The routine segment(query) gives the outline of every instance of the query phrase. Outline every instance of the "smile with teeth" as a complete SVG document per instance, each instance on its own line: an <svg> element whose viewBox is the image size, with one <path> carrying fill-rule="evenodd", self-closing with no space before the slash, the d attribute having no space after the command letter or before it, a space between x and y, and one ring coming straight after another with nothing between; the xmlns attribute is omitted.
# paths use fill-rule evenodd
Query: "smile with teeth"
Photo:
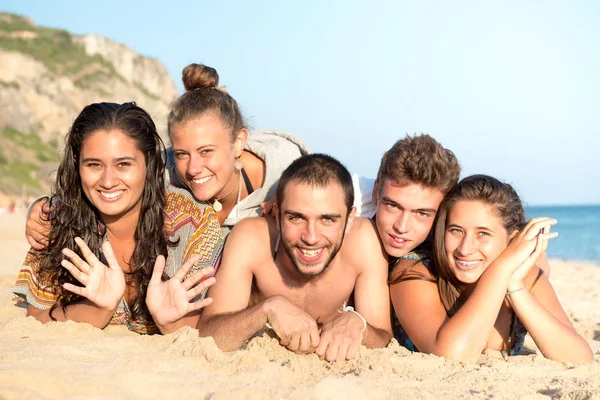
<svg viewBox="0 0 600 400"><path fill-rule="evenodd" d="M464 267L470 268L476 266L480 261L481 260L468 261L460 260L455 258L456 263Z"/></svg>
<svg viewBox="0 0 600 400"><path fill-rule="evenodd" d="M314 257L318 255L323 249L324 248L321 248L317 249L299 249L301 253L307 257Z"/></svg>
<svg viewBox="0 0 600 400"><path fill-rule="evenodd" d="M123 190L118 190L120 191L108 192L104 192L100 191L101 196L109 200L115 199L119 197L123 192Z"/></svg>
<svg viewBox="0 0 600 400"><path fill-rule="evenodd" d="M195 179L191 179L191 180L194 184L198 184L199 185L204 184L210 180L214 175L211 175L206 177Z"/></svg>
<svg viewBox="0 0 600 400"><path fill-rule="evenodd" d="M403 244L408 242L409 241L408 239L396 237L390 234L391 241L396 244Z"/></svg>

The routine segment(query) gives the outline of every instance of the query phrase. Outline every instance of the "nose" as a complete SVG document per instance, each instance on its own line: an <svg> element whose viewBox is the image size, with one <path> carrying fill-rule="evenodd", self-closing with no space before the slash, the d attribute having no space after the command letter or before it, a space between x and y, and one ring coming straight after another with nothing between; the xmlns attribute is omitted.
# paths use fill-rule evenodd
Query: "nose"
<svg viewBox="0 0 600 400"><path fill-rule="evenodd" d="M458 248L457 249L460 255L467 256L474 253L476 250L476 242L473 237L467 234L468 235L464 235L462 239Z"/></svg>
<svg viewBox="0 0 600 400"><path fill-rule="evenodd" d="M394 223L393 227L396 232L402 234L406 233L410 231L410 213L406 212L402 212L398 217Z"/></svg>
<svg viewBox="0 0 600 400"><path fill-rule="evenodd" d="M102 187L108 189L112 188L118 185L119 181L118 177L113 168L109 166L102 171L102 175L100 181L101 188Z"/></svg>
<svg viewBox="0 0 600 400"><path fill-rule="evenodd" d="M317 243L318 241L318 234L317 229L316 222L310 222L310 221L306 223L304 231L303 231L301 236L301 240L308 245L312 245Z"/></svg>
<svg viewBox="0 0 600 400"><path fill-rule="evenodd" d="M204 168L204 164L202 160L198 155L194 154L192 154L189 159L186 170L186 173L190 176L196 176L202 172Z"/></svg>

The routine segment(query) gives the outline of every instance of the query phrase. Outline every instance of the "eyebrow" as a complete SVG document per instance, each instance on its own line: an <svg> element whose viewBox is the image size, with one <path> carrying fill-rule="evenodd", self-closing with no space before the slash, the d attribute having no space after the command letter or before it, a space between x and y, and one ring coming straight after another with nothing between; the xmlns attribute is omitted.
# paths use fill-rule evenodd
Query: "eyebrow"
<svg viewBox="0 0 600 400"><path fill-rule="evenodd" d="M483 230L495 233L495 231L487 227L483 226L479 226L474 228L477 230ZM447 227L447 228L454 227L462 229L465 229L461 226L456 224L449 224Z"/></svg>
<svg viewBox="0 0 600 400"><path fill-rule="evenodd" d="M302 213L291 210L285 210L284 213L285 215L298 217L306 219L306 216ZM341 215L336 213L330 213L328 214L322 214L317 217L320 218L325 218L334 219L341 218Z"/></svg>
<svg viewBox="0 0 600 400"><path fill-rule="evenodd" d="M215 144L204 144L206 145L201 145L196 148L195 150L200 150L208 148L215 148L218 146ZM186 150L184 149L177 148L173 146L172 145L173 152L186 152Z"/></svg>
<svg viewBox="0 0 600 400"><path fill-rule="evenodd" d="M132 161L137 161L135 157L125 156L124 157L120 157L113 159L113 162ZM91 162L97 162L101 163L103 161L101 160L102 159L89 157L82 160L82 163Z"/></svg>
<svg viewBox="0 0 600 400"><path fill-rule="evenodd" d="M416 212L437 213L437 209L429 208L416 208L418 209L410 210L411 211ZM384 201L391 203L400 208L405 209L402 205L391 199L385 196L381 199Z"/></svg>

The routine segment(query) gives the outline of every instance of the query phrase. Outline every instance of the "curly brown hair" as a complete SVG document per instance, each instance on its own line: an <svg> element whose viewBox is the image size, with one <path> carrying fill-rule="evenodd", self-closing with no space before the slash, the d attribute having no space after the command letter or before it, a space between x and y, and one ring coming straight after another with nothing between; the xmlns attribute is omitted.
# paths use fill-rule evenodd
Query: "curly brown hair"
<svg viewBox="0 0 600 400"><path fill-rule="evenodd" d="M431 136L427 134L421 134L412 136L408 135L403 139L399 140L383 155L377 175L375 186L372 191L379 197L384 179L391 179L401 184L419 184L428 188L438 189L445 194L457 183L460 173L460 166L453 152L445 148Z"/></svg>

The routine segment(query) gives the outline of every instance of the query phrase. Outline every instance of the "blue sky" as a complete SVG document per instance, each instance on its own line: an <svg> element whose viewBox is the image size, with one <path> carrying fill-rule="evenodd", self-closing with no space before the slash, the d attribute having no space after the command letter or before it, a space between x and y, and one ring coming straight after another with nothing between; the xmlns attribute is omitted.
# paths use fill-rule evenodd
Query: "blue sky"
<svg viewBox="0 0 600 400"><path fill-rule="evenodd" d="M39 25L63 28L78 34L99 33L163 62L181 90L180 69L194 61L215 67L228 90L237 100L253 129L280 129L303 137L315 151L330 153L345 163L352 172L374 177L383 152L407 133L427 132L455 152L463 168L463 176L478 173L489 174L513 184L528 204L600 204L600 23L600 4L594 1L462 1L458 2L436 1L223 1L105 1L95 2L3 0L0 10L30 16Z"/></svg>

